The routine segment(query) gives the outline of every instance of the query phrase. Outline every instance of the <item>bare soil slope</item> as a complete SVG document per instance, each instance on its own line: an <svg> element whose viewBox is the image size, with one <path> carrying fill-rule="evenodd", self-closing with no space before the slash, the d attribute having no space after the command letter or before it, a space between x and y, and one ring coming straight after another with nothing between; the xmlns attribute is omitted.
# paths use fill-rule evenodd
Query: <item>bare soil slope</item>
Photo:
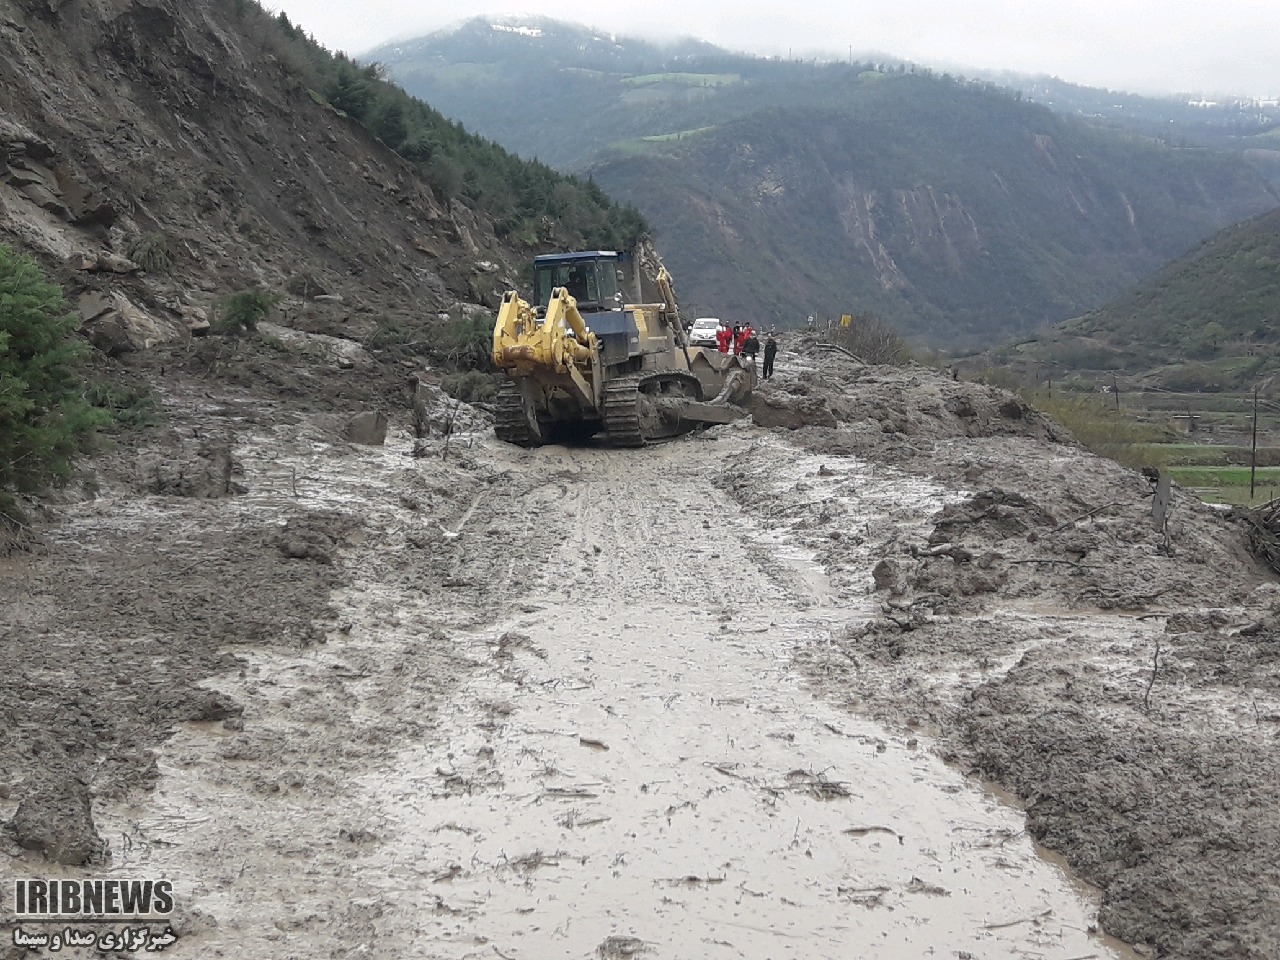
<svg viewBox="0 0 1280 960"><path fill-rule="evenodd" d="M396 155L306 87L270 36L249 36L232 3L159 0L79 0L73 3L11 2L0 3L0 240L39 256L63 283L85 322L85 333L105 352L118 356L186 338L222 296L254 285L291 293L282 309L289 325L359 340L390 319L413 324L462 303L493 300L515 275L515 256L472 211L458 201L444 202ZM162 244L168 264L148 271L127 259L143 240Z"/></svg>

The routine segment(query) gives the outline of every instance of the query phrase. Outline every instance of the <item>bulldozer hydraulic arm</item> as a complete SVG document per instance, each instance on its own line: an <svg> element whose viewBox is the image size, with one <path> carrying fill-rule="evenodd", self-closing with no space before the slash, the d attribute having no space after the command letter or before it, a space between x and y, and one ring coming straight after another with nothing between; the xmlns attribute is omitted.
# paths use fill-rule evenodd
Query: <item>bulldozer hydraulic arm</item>
<svg viewBox="0 0 1280 960"><path fill-rule="evenodd" d="M575 299L563 288L555 288L544 318L539 321L533 308L513 290L505 294L496 319L493 338L493 362L513 379L531 379L546 387L555 386L574 394L586 409L598 409L600 401L600 361L596 336L590 332L577 308Z"/></svg>

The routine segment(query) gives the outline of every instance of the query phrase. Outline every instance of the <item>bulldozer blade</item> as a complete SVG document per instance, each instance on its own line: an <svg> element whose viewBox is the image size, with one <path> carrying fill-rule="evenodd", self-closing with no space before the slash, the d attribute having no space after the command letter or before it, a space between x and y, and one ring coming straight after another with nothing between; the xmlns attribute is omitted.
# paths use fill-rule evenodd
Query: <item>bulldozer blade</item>
<svg viewBox="0 0 1280 960"><path fill-rule="evenodd" d="M705 402L689 402L681 405L680 410L680 416L683 420L714 424L723 424L730 423L745 417L747 413L739 408L722 404L713 405Z"/></svg>

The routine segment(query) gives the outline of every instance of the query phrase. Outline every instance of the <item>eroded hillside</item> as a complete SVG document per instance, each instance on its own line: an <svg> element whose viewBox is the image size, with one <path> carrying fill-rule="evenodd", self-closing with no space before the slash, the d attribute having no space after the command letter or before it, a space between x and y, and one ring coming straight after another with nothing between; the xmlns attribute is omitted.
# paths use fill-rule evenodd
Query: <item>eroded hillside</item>
<svg viewBox="0 0 1280 960"><path fill-rule="evenodd" d="M489 303L511 284L523 254L495 238L492 223L458 197L446 199L352 118L333 109L305 80L294 50L255 6L225 2L178 3L167 0L90 0L72 3L0 3L0 240L37 254L78 303L88 334L105 352L117 355L188 335L221 296L255 285L291 293L283 308L291 323L344 337L365 338L389 322L415 323L450 308Z"/></svg>

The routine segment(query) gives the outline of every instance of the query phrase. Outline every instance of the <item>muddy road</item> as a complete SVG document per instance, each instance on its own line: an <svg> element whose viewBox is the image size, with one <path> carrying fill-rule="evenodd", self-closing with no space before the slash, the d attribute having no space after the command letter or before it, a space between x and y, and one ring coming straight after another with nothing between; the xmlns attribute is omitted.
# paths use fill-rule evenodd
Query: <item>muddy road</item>
<svg viewBox="0 0 1280 960"><path fill-rule="evenodd" d="M616 956L832 957L950 952L1057 957L1116 955L1089 933L1095 907L1027 838L1020 813L934 756L929 739L860 720L814 697L791 666L796 649L872 613L870 605L844 602L814 557L714 483L724 457L754 442L742 437L701 438L636 452L552 448L528 454L476 437L449 462L412 461L402 449L344 451L269 437L242 437L237 448L247 494L214 506L296 527L299 511L328 535L324 564L289 542L277 552L336 575L319 643L235 647L235 670L211 671L206 687L238 710L231 720L184 722L160 751L154 792L95 804L97 830L111 846L110 873L172 877L181 906L174 955L306 956L325 949L383 956ZM164 500L119 513L102 502L70 529L87 538L191 522ZM941 496L937 487L902 476L894 497L874 496L862 505L871 524ZM797 451L769 438L769 457L795 466Z"/></svg>
<svg viewBox="0 0 1280 960"><path fill-rule="evenodd" d="M0 637L9 683L0 696L8 736L0 745L0 843L13 875L169 877L177 890L174 956L669 957L1133 957L1131 949L1096 932L1099 921L1147 956L1268 958L1276 941L1276 718L1280 712L1273 629L1280 590L1239 558L1220 517L1184 505L1171 557L1144 523L1142 491L1132 474L1045 439L1046 425L984 389L864 370L825 394L816 367L792 362L769 389L775 413L815 421L794 432L744 423L638 452L552 447L530 453L496 443L479 418L412 458L413 439L395 429L382 449L335 442L336 423L238 398L171 393L167 450L119 451L96 500L66 504L39 552L0 570L8 620ZM37 851L39 810L65 810L81 796L93 816L43 824L95 863L53 866Z"/></svg>

